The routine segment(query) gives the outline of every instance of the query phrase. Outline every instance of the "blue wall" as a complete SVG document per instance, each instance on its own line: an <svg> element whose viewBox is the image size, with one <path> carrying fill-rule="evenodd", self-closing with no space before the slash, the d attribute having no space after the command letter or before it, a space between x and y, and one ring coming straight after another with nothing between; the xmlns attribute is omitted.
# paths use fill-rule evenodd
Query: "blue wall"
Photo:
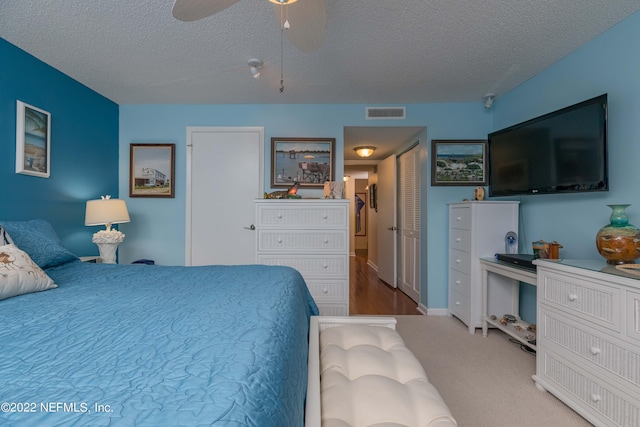
<svg viewBox="0 0 640 427"><path fill-rule="evenodd" d="M185 194L186 126L259 126L265 128L265 183L269 183L270 138L274 136L283 137L336 137L336 176L342 176L344 168L342 154L344 150L343 132L344 126L425 126L428 140L422 144L423 156L423 189L427 189L427 197L423 199L423 212L429 212L423 219L423 247L427 245L423 272L423 283L429 283L428 289L422 289L421 300L426 307L447 308L446 248L447 244L447 203L472 197L474 187L429 187L430 175L426 152L432 139L474 139L486 137L491 125L491 116L479 102L470 104L451 104L407 105L407 119L400 122L396 120L365 121L365 105L129 105L120 107L120 193L123 199L128 192L128 180L129 144L143 142L168 142L176 144L176 199L126 199L133 220L119 228L128 236L119 249L120 258L124 263L140 258L151 258L162 264L185 264ZM322 193L313 194L303 193L318 198ZM220 195L223 204L224 195Z"/></svg>
<svg viewBox="0 0 640 427"><path fill-rule="evenodd" d="M91 242L91 236L98 228L84 226L85 201L106 194L118 195L118 106L112 102L0 38L0 181L3 189L0 205L0 220L20 220L42 218L51 222L67 248L79 255L99 254L96 245ZM51 174L48 179L15 173L16 107L17 99L47 111L51 114Z"/></svg>
<svg viewBox="0 0 640 427"><path fill-rule="evenodd" d="M640 90L638 42L640 38L640 13L636 13L611 29L569 55L509 93L497 99L494 105L494 131L608 92L609 109L608 116L609 192L565 195L533 195L521 197L521 220L519 245L531 252L531 242L539 239L556 240L564 246L560 253L561 258L579 258L602 259L595 248L595 235L602 226L608 223L611 210L605 205L616 203L628 203L632 205L627 209L631 223L640 226L640 193L637 175L640 152ZM530 322L535 320L535 289L522 284L522 313Z"/></svg>

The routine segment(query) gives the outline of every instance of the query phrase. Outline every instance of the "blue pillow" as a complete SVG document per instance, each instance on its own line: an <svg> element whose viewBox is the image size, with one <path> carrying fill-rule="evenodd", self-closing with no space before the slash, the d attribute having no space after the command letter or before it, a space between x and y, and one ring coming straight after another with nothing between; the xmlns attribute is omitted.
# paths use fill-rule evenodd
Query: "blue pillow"
<svg viewBox="0 0 640 427"><path fill-rule="evenodd" d="M60 265L80 258L63 247L59 238L52 227L47 221L41 220L31 220L29 221L4 221L0 224L4 228L18 248L27 253L38 266L43 269Z"/></svg>

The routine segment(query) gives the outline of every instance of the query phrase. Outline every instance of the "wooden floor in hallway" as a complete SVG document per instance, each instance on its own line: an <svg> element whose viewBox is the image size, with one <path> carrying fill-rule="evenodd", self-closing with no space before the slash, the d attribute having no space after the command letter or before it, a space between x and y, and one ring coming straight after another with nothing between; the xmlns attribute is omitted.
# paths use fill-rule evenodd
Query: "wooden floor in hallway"
<svg viewBox="0 0 640 427"><path fill-rule="evenodd" d="M419 315L423 314L417 308L417 304L401 291L390 286L379 279L375 270L367 264L367 256L350 256L350 315Z"/></svg>

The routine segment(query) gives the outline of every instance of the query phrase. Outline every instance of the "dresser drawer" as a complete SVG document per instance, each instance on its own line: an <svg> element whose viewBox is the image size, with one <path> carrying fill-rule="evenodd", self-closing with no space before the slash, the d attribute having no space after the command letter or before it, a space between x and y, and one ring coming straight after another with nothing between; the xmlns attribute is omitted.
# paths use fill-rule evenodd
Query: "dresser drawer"
<svg viewBox="0 0 640 427"><path fill-rule="evenodd" d="M467 252L471 252L471 231L463 229L456 229L452 228L450 231L450 237L449 246L451 249L455 249Z"/></svg>
<svg viewBox="0 0 640 427"><path fill-rule="evenodd" d="M466 274L470 276L471 268L471 261L469 253L454 249L450 251L450 255L449 264L451 268Z"/></svg>
<svg viewBox="0 0 640 427"><path fill-rule="evenodd" d="M286 251L342 252L347 250L348 239L346 230L295 231L289 230L267 230L258 230L258 251L277 251L279 252Z"/></svg>
<svg viewBox="0 0 640 427"><path fill-rule="evenodd" d="M538 345L537 361L538 365L538 375L543 381L542 385L564 396L571 395L574 403L584 408L590 413L600 418L600 425L628 427L640 425L640 410L632 397L601 380L591 372L582 370L575 364L552 352L541 351Z"/></svg>
<svg viewBox="0 0 640 427"><path fill-rule="evenodd" d="M610 329L616 332L622 332L621 325L620 313L623 308L621 304L621 289L600 284L592 281L585 277L563 275L563 274L538 271L538 304L548 304L561 310Z"/></svg>
<svg viewBox="0 0 640 427"><path fill-rule="evenodd" d="M450 228L463 229L471 229L471 207L454 207L450 209L449 224Z"/></svg>
<svg viewBox="0 0 640 427"><path fill-rule="evenodd" d="M450 297L449 306L450 314L456 317L468 325L470 322L469 301L469 297L460 293L455 291L450 291Z"/></svg>
<svg viewBox="0 0 640 427"><path fill-rule="evenodd" d="M461 272L455 269L449 269L449 289L459 292L464 295L470 296L470 288L471 288L469 275Z"/></svg>
<svg viewBox="0 0 640 427"><path fill-rule="evenodd" d="M308 204L296 206L286 205L279 205L278 203L261 205L258 206L257 216L258 228L262 227L277 226L281 229L285 227L297 228L340 227L347 223L347 205L333 206L326 203L319 202L312 205Z"/></svg>
<svg viewBox="0 0 640 427"><path fill-rule="evenodd" d="M313 255L276 255L258 254L258 264L287 266L291 267L299 271L306 280L312 277L337 276L347 277L348 271L348 255L323 255L319 256Z"/></svg>
<svg viewBox="0 0 640 427"><path fill-rule="evenodd" d="M541 308L538 314L538 342L557 348L557 352L569 351L569 357L580 356L584 362L590 365L595 365L615 375L621 380L627 381L636 387L640 386L640 354L635 351L628 349L629 345L621 345L607 333L601 332L552 310Z"/></svg>
<svg viewBox="0 0 640 427"><path fill-rule="evenodd" d="M348 294L348 285L346 280L316 279L308 279L306 282L310 292L316 302L335 301L342 302L346 301Z"/></svg>
<svg viewBox="0 0 640 427"><path fill-rule="evenodd" d="M627 307L626 330L627 336L631 338L636 340L640 340L640 293L634 292L629 291L627 295Z"/></svg>

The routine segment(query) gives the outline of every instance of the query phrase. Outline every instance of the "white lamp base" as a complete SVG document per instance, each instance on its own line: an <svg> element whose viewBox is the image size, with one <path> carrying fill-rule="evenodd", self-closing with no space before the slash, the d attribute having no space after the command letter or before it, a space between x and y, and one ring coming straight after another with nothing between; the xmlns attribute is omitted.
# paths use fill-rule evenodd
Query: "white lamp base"
<svg viewBox="0 0 640 427"><path fill-rule="evenodd" d="M125 235L121 232L117 230L103 230L94 234L92 240L98 246L102 263L111 264L116 264L116 253L118 245L124 240Z"/></svg>

